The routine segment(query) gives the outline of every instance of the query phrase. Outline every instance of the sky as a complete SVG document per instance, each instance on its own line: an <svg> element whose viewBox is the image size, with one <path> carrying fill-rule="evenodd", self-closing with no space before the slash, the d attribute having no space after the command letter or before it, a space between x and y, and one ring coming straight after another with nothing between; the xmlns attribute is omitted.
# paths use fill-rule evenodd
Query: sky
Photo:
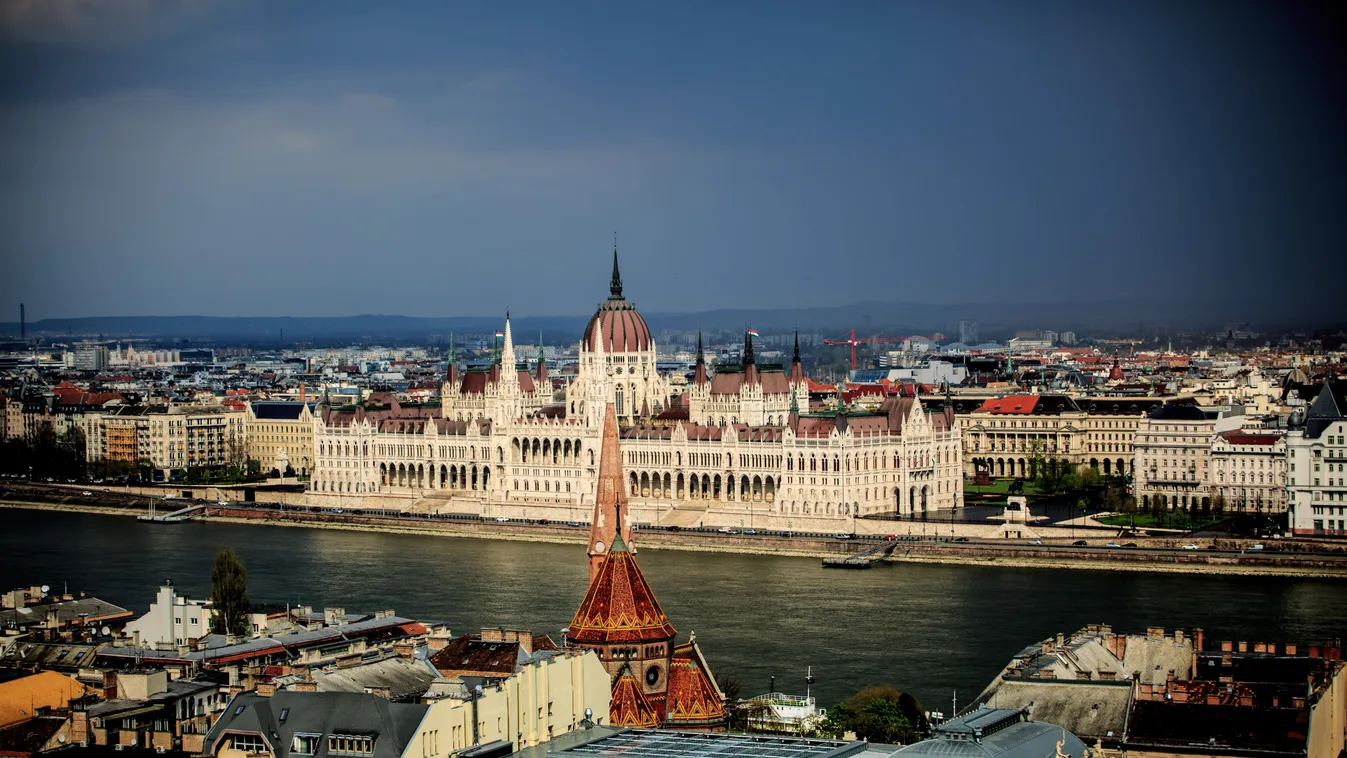
<svg viewBox="0 0 1347 758"><path fill-rule="evenodd" d="M246 0L0 0L0 321L15 320L22 300L30 318L137 315L330 316L377 313L419 316L582 314L606 297L615 234L628 296L644 311L840 305L865 300L938 303L1237 297L1298 299L1347 268L1347 36L1340 4L1171 0L1112 2L739 2L299 3Z"/></svg>

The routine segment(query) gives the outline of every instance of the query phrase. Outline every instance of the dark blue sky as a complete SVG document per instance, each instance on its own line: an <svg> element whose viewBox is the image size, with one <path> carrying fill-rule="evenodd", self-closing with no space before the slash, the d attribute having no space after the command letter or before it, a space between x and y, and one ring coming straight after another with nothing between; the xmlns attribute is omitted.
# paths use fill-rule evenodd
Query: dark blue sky
<svg viewBox="0 0 1347 758"><path fill-rule="evenodd" d="M23 299L32 318L161 314L268 315L583 313L605 296L613 231L618 234L628 295L647 311L841 304L867 299L944 303L1119 298L1304 297L1307 266L1328 266L1340 279L1347 250L1347 93L1341 11L1281 2L758 2L449 4L380 2L266 3L213 0L0 0L0 243L7 273L0 281L6 322Z"/></svg>

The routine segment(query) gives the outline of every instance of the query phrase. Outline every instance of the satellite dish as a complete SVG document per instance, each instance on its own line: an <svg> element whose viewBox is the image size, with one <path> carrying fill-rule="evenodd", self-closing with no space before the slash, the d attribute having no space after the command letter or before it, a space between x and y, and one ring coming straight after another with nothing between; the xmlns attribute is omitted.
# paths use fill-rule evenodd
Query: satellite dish
<svg viewBox="0 0 1347 758"><path fill-rule="evenodd" d="M110 628L106 625L101 627L100 632L102 636L110 636Z"/></svg>
<svg viewBox="0 0 1347 758"><path fill-rule="evenodd" d="M50 591L50 586L48 585L41 585L41 590L44 594L44 595Z"/></svg>
<svg viewBox="0 0 1347 758"><path fill-rule="evenodd" d="M63 734L59 734L58 737L58 742L62 744L66 742L66 736Z"/></svg>

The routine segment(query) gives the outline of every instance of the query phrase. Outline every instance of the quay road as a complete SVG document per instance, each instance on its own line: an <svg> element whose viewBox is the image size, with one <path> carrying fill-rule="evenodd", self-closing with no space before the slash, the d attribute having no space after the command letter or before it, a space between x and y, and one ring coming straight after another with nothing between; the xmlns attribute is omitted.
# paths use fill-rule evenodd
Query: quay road
<svg viewBox="0 0 1347 758"><path fill-rule="evenodd" d="M894 559L939 562L997 561L1009 565L1060 567L1073 561L1095 567L1146 569L1148 564L1226 569L1232 573L1264 571L1347 578L1347 549L1340 543L1298 539L1255 541L1216 538L1121 536L1122 529L1078 530L1081 539L1007 540L953 535L853 534L701 527L665 527L637 524L643 544L678 549L724 552L841 555L860 552L886 541L895 542ZM175 510L195 504L204 505L205 516L359 529L404 529L478 537L563 542L584 542L587 523L513 519L454 513L412 514L394 510L330 508L259 503L216 502L176 497L166 499L118 491L115 487L37 483L0 480L0 503L59 509L114 512L123 515L144 515L153 503L159 511ZM931 521L931 526L949 529L950 521Z"/></svg>

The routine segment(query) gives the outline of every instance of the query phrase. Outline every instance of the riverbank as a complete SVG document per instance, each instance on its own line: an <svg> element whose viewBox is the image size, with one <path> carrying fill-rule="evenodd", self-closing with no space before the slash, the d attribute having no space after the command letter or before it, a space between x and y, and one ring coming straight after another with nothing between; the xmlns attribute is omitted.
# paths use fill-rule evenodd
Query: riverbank
<svg viewBox="0 0 1347 758"><path fill-rule="evenodd" d="M1211 574L1326 579L1347 579L1347 557L1252 553L1129 549L1095 549L1058 545L1027 546L1022 544L925 540L901 543L885 563L918 563L1030 569L1189 574ZM198 520L302 528L496 540L519 542L583 545L587 539L585 526L516 524L490 521L430 521L415 524L398 519L211 506ZM708 534L697 532L641 531L638 542L643 549L712 553L731 553L820 559L824 557L849 554L871 546L873 542L818 538ZM146 512L143 505L87 503L64 494L59 502L12 499L0 500L0 507L138 517ZM159 528L174 529L176 525L162 524Z"/></svg>

